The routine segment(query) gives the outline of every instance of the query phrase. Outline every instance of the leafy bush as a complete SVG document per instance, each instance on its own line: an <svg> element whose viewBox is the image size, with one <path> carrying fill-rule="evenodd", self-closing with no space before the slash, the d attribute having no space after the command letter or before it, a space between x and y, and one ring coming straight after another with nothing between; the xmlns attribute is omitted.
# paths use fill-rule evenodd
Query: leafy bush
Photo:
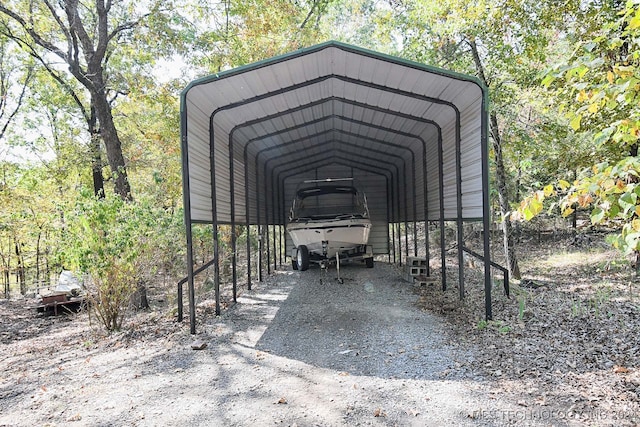
<svg viewBox="0 0 640 427"><path fill-rule="evenodd" d="M628 254L640 252L640 184L640 162L637 157L628 157L613 165L602 163L585 170L581 176L573 184L560 180L557 185L549 185L524 199L518 210L518 215L513 214L513 218L531 219L542 211L545 199L549 198L558 200L551 205L552 209L559 205L563 216L571 215L577 206L584 208L591 208L590 218L593 225L604 224L616 227L620 232L607 239L613 246Z"/></svg>
<svg viewBox="0 0 640 427"><path fill-rule="evenodd" d="M114 195L108 196L103 199L97 198L87 191L83 191L75 204L75 208L66 212L73 212L73 217L67 217L65 237L66 244L63 256L67 266L75 270L88 274L90 278L88 289L90 299L97 317L108 331L115 331L120 329L132 296L158 268L161 264L172 261L166 258L176 249L170 243L176 241L171 237L177 229L176 214L167 212L144 200L127 202Z"/></svg>
<svg viewBox="0 0 640 427"><path fill-rule="evenodd" d="M561 101L559 112L563 112L571 128L586 138L593 140L594 146L607 148L609 155L603 161L583 170L581 174L571 183L561 179L531 194L523 200L513 218L531 219L544 210L544 199L553 200L552 210L559 206L563 217L572 214L577 207L590 209L590 220L595 225L601 224L613 227L618 232L607 240L627 255L634 254L636 258L636 270L640 275L640 163L638 156L640 129L640 110L637 103L640 98L640 69L638 65L640 58L640 4L636 1L620 2L610 20L603 23L595 32L585 31L585 39L577 41L576 48L566 64L557 64L542 81L542 85L548 88L555 88L555 93Z"/></svg>

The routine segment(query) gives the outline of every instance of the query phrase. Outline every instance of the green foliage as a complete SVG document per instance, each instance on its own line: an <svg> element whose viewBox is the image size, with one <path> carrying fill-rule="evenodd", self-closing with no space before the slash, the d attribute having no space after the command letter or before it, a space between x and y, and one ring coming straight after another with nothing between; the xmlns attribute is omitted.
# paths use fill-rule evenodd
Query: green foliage
<svg viewBox="0 0 640 427"><path fill-rule="evenodd" d="M93 198L92 193L84 191L75 207L73 216L68 219L66 238L65 256L68 267L88 274L93 284L89 292L97 315L106 329L110 331L120 330L129 299L135 289L138 280L135 264L141 250L139 246L137 224L130 206L118 198L109 197L103 200Z"/></svg>
<svg viewBox="0 0 640 427"><path fill-rule="evenodd" d="M133 202L126 202L112 194L103 199L95 198L90 191L83 189L72 210L73 215L67 217L67 223L63 256L68 268L88 274L92 283L89 291L97 315L106 329L111 331L120 329L132 294L137 290L139 284L154 273L163 264L161 256L170 250L163 245L169 243L168 238L175 237L175 221L172 215L143 199Z"/></svg>
<svg viewBox="0 0 640 427"><path fill-rule="evenodd" d="M602 163L585 170L573 184L561 180L555 185L548 185L542 190L537 191L523 200L518 210L519 216L513 218L531 219L543 210L543 202L547 199L555 200L551 208L559 206L561 213L565 217L573 213L576 207L591 208L590 220L594 225L605 224L621 229L619 234L611 236L608 240L612 245L627 254L640 250L640 160L636 157L628 157L614 164Z"/></svg>
<svg viewBox="0 0 640 427"><path fill-rule="evenodd" d="M598 27L576 42L576 48L568 64L556 64L542 81L543 86L553 90L559 102L559 108L574 131L581 132L593 140L595 146L606 147L600 152L606 155L601 162L585 169L572 184L557 177L555 183L535 192L524 199L518 209L519 218L530 220L542 211L545 199L553 199L550 209L559 206L563 216L569 216L578 207L591 209L591 221L594 225L603 224L615 227L620 232L608 239L612 245L627 254L640 251L640 204L638 200L640 193L640 163L636 155L640 136L640 12L640 4L629 0L619 12L602 8L593 22L599 22Z"/></svg>
<svg viewBox="0 0 640 427"><path fill-rule="evenodd" d="M322 25L322 20L333 3L340 3L333 0L290 1L286 0L250 0L239 2L226 2L198 4L192 8L192 18L195 22L187 36L193 40L188 54L190 63L202 68L203 72L212 73L262 60L308 46L327 39L326 26Z"/></svg>
<svg viewBox="0 0 640 427"><path fill-rule="evenodd" d="M477 329L481 331L484 330L491 330L499 332L501 334L506 334L510 332L512 328L508 325L503 325L501 321L492 321L480 320L477 324Z"/></svg>
<svg viewBox="0 0 640 427"><path fill-rule="evenodd" d="M525 307L525 300L524 296L523 296L518 299L518 318L519 320L523 320L524 319Z"/></svg>
<svg viewBox="0 0 640 427"><path fill-rule="evenodd" d="M597 18L600 26L576 42L574 52L567 63L558 63L548 72L542 81L543 86L554 89L561 102L560 110L566 117L574 131L596 130L595 140L600 144L610 144L617 148L618 152L628 152L629 148L637 144L640 136L640 110L638 106L640 98L640 5L634 1L627 1L620 11L602 9Z"/></svg>

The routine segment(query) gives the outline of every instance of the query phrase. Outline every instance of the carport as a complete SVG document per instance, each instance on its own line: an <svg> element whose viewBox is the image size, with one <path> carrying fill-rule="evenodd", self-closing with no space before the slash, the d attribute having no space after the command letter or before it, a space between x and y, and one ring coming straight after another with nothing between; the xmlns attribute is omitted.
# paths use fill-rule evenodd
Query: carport
<svg viewBox="0 0 640 427"><path fill-rule="evenodd" d="M423 255L429 259L429 222L436 222L443 231L445 221L456 221L460 296L464 297L463 250L484 260L485 315L491 319L491 265L502 269L490 260L489 239L489 172L487 136L487 89L475 78L332 41L192 81L181 94L181 134L185 220L187 243L187 276L179 285L179 316L182 316L181 285L188 282L191 330L195 334L195 303L194 276L207 267L213 266L216 297L216 314L219 310L220 289L218 228L220 224L257 226L260 242L258 254L252 253L248 238L246 248L239 248L233 232L231 240L233 295L235 301L238 275L245 274L248 290L253 283L251 264L257 262L258 280L262 279L264 266L268 274L279 265L291 244L284 232L288 212L297 184L306 179L353 177L361 182L369 200L373 228L370 240L376 254L387 255L389 262L400 263L409 256ZM214 259L198 269L194 268L192 228L195 223L211 224L213 228ZM465 248L463 230L464 221L483 221L483 255ZM440 232L442 284L446 290L445 253L445 232ZM425 222L426 247L418 247L415 227L417 222ZM246 251L247 270L239 273L236 261L239 250Z"/></svg>

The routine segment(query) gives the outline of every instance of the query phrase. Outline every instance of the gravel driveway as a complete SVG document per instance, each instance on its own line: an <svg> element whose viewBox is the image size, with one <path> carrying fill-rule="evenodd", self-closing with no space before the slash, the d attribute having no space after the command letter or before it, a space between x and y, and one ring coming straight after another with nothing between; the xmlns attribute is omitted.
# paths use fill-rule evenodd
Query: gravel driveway
<svg viewBox="0 0 640 427"><path fill-rule="evenodd" d="M502 414L509 406L497 399L489 384L455 367L462 356L467 365L475 356L467 352L461 356L445 339L446 324L434 316L417 308L413 286L401 280L401 271L380 262L372 270L355 264L342 268L343 285L335 280L335 270L279 271L239 298L238 304L198 325L198 336L189 336L187 324L177 325L163 319L175 332L153 336L153 326L146 328L136 340L91 346L82 338L68 334L56 337L56 349L41 343L41 348L23 341L9 344L2 364L6 366L0 378L0 425L117 425L316 426L395 425L404 426L497 425L507 420ZM207 348L198 352L190 348L195 338L208 343ZM76 319L73 328L83 328L82 319Z"/></svg>
<svg viewBox="0 0 640 427"><path fill-rule="evenodd" d="M464 425L495 424L488 419L490 412L478 382L468 380L469 373L457 372L455 350L446 343L443 332L447 325L434 316L415 307L417 298L411 285L400 279L402 273L388 264L377 264L373 270L354 264L342 269L342 285L336 279L335 270L279 271L254 291L244 294L237 305L202 328L212 341L207 353L220 367L199 371L193 381L199 382L217 410L192 419L212 421L218 417L223 425L296 425L301 426L378 425ZM214 387L207 392L207 377Z"/></svg>

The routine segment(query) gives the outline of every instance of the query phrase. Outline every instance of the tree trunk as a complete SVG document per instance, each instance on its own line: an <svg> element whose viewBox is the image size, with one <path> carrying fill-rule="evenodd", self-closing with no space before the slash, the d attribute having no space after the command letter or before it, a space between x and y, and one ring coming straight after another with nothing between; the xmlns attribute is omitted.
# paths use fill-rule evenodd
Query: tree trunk
<svg viewBox="0 0 640 427"><path fill-rule="evenodd" d="M5 293L6 299L10 299L11 283L11 240L8 240L7 242L6 259L4 256L2 257L3 263L3 276L5 283Z"/></svg>
<svg viewBox="0 0 640 427"><path fill-rule="evenodd" d="M97 93L92 92L92 103L96 109L96 113L100 126L100 134L105 145L107 157L115 183L114 188L116 193L125 200L132 200L131 190L128 179L125 162L120 141L113 119L111 108L108 102L104 90Z"/></svg>
<svg viewBox="0 0 640 427"><path fill-rule="evenodd" d="M38 285L40 282L40 271L41 245L42 233L42 229L40 226L40 230L37 236L36 249L36 274L35 283Z"/></svg>
<svg viewBox="0 0 640 427"><path fill-rule="evenodd" d="M0 259L2 262L0 265L0 270L2 273L2 281L4 289L4 298L9 300L10 296L10 280L9 269L8 264L1 252L0 255Z"/></svg>
<svg viewBox="0 0 640 427"><path fill-rule="evenodd" d="M575 204L573 206L574 210L572 214L572 230L574 237L577 235L577 218L578 206L579 205ZM577 171L573 169L573 180L575 181L577 178Z"/></svg>
<svg viewBox="0 0 640 427"><path fill-rule="evenodd" d="M501 142L496 114L492 112L490 115L491 131L494 150L494 158L496 170L496 182L499 202L502 220L503 238L503 242L507 263L507 267L511 276L515 279L521 279L521 274L519 268L516 254L513 228L509 216L510 209L507 186L507 178L503 159Z"/></svg>
<svg viewBox="0 0 640 427"><path fill-rule="evenodd" d="M493 110L490 114L490 132L494 150L494 158L496 170L496 183L502 220L503 238L503 242L508 269L511 276L515 279L521 279L521 274L519 268L516 254L513 228L509 217L510 207L507 186L507 177L502 152L502 142L496 113ZM466 41L470 46L477 72L479 77L484 84L489 87L482 62L480 57L475 39L471 38Z"/></svg>
<svg viewBox="0 0 640 427"><path fill-rule="evenodd" d="M7 269L3 269L3 273L4 291L5 299L10 299L10 277L9 270Z"/></svg>
<svg viewBox="0 0 640 427"><path fill-rule="evenodd" d="M24 257L21 248L21 244L17 241L15 241L15 254L17 258L17 267L16 274L17 282L19 283L19 287L21 295L25 295L27 291L26 286L24 264Z"/></svg>
<svg viewBox="0 0 640 427"><path fill-rule="evenodd" d="M136 309L149 309L149 305L147 295L147 290L144 281L139 280L137 284L136 289L131 296L130 301L131 306Z"/></svg>
<svg viewBox="0 0 640 427"><path fill-rule="evenodd" d="M102 161L100 143L100 133L97 124L96 110L95 107L91 106L91 113L88 122L88 129L90 137L90 149L91 157L92 173L94 188L94 195L99 198L105 198L104 185L104 179L102 171L103 166Z"/></svg>

